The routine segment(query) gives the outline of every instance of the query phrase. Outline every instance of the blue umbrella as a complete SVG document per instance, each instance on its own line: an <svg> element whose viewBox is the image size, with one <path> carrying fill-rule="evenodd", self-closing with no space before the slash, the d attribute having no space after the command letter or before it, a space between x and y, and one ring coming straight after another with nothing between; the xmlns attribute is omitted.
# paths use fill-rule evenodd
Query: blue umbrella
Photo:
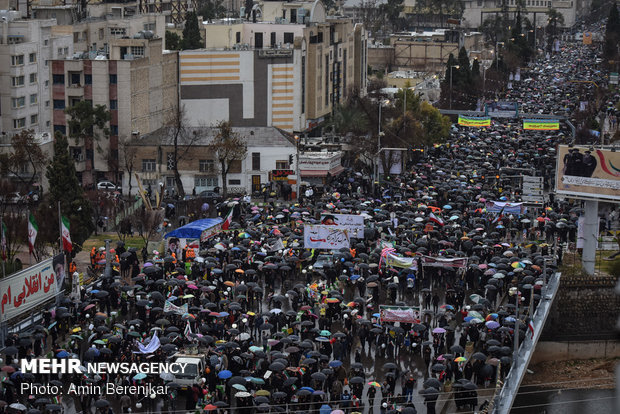
<svg viewBox="0 0 620 414"><path fill-rule="evenodd" d="M452 208L452 206L448 204L447 204L443 206L443 209L451 210Z"/></svg>
<svg viewBox="0 0 620 414"><path fill-rule="evenodd" d="M320 407L320 411L319 414L331 414L332 410L330 406L326 404L324 404Z"/></svg>
<svg viewBox="0 0 620 414"><path fill-rule="evenodd" d="M227 379L232 377L232 372L228 370L223 370L218 373L218 377L221 379Z"/></svg>
<svg viewBox="0 0 620 414"><path fill-rule="evenodd" d="M329 338L323 337L317 337L315 340L318 342L329 342L330 340Z"/></svg>
<svg viewBox="0 0 620 414"><path fill-rule="evenodd" d="M356 275L351 275L350 280L354 281L360 278L361 275L355 274Z"/></svg>
<svg viewBox="0 0 620 414"><path fill-rule="evenodd" d="M312 388L310 387L302 387L299 389L303 390L307 390L311 392L312 392L316 391Z"/></svg>
<svg viewBox="0 0 620 414"><path fill-rule="evenodd" d="M329 363L329 365L330 367L335 368L342 366L342 361L338 360L334 360Z"/></svg>
<svg viewBox="0 0 620 414"><path fill-rule="evenodd" d="M58 352L56 356L59 358L66 358L70 355L69 354L67 351L63 350L59 352Z"/></svg>
<svg viewBox="0 0 620 414"><path fill-rule="evenodd" d="M144 373L140 373L136 374L133 378L135 380L141 380L145 378L146 378L147 375Z"/></svg>
<svg viewBox="0 0 620 414"><path fill-rule="evenodd" d="M57 322L55 321L53 322L49 325L47 329L49 330L53 328L55 325L56 327Z"/></svg>

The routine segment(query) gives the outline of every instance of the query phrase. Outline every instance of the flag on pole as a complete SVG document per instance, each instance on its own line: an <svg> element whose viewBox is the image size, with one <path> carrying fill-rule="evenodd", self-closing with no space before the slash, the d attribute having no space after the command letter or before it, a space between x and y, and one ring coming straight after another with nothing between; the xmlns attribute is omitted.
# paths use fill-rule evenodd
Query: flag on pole
<svg viewBox="0 0 620 414"><path fill-rule="evenodd" d="M8 231L6 226L2 220L1 223L0 247L0 250L1 256L4 261L7 259L7 242L6 235Z"/></svg>
<svg viewBox="0 0 620 414"><path fill-rule="evenodd" d="M532 322L531 320L528 324L528 329L530 333L532 340L534 337L534 327Z"/></svg>
<svg viewBox="0 0 620 414"><path fill-rule="evenodd" d="M38 226L36 222L35 218L33 214L29 214L28 231L29 253L32 254L34 250L34 247L36 239L38 232Z"/></svg>
<svg viewBox="0 0 620 414"><path fill-rule="evenodd" d="M61 218L61 225L62 225L61 229L63 246L63 250L69 252L73 251L72 250L72 244L70 234L70 224L68 218L67 218L63 216Z"/></svg>
<svg viewBox="0 0 620 414"><path fill-rule="evenodd" d="M429 220L441 226L444 226L444 221L440 218L442 217L436 216L432 211L429 216Z"/></svg>
<svg viewBox="0 0 620 414"><path fill-rule="evenodd" d="M503 219L503 212L505 208L505 206L504 205L498 214L492 222L492 224L496 224L497 223L501 220Z"/></svg>
<svg viewBox="0 0 620 414"><path fill-rule="evenodd" d="M232 208L231 208L228 214L225 219L224 223L222 225L222 230L228 230L232 222L233 211L234 207Z"/></svg>

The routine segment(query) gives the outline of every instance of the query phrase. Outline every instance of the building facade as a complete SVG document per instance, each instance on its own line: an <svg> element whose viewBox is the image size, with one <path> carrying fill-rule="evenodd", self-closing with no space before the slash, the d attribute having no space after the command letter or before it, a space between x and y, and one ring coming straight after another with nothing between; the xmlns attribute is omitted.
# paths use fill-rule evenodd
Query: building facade
<svg viewBox="0 0 620 414"><path fill-rule="evenodd" d="M36 133L51 132L50 94L51 88L49 62L55 59L62 59L73 54L73 44L70 36L53 34L53 28L56 24L55 19L41 20L29 20L21 19L18 12L0 11L0 17L2 17L0 41L0 92L1 132L11 135L25 129L32 129Z"/></svg>
<svg viewBox="0 0 620 414"><path fill-rule="evenodd" d="M102 136L101 130L94 132L100 138L77 140L70 139L71 148L80 180L85 187L93 186L100 180L107 179L117 183L122 181L123 160L122 145L142 134L147 134L164 126L178 110L178 91L177 86L178 56L177 52L162 53L162 39L120 39L111 44L109 60L102 57L91 59L55 60L51 62L52 82L52 107L53 129L70 136L65 109L85 99L95 105L103 105L110 111L109 138Z"/></svg>
<svg viewBox="0 0 620 414"><path fill-rule="evenodd" d="M277 127L287 131L305 131L319 125L329 113L355 89L364 94L366 87L367 40L362 25L354 25L349 19L327 19L321 1L310 3L265 2L255 5L251 21L238 20L205 24L206 49L202 50L184 51L180 53L180 98L187 111L191 125L215 125L218 121L230 119L234 126L246 126Z"/></svg>

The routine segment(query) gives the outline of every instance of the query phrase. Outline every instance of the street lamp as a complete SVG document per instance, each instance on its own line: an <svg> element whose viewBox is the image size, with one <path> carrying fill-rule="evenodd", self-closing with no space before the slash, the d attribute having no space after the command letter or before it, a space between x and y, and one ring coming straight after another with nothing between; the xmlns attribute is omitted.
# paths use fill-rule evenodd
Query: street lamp
<svg viewBox="0 0 620 414"><path fill-rule="evenodd" d="M519 342L519 306L520 298L519 294L518 287L513 287L509 289L509 295L516 297L515 320L514 337L513 344L514 342L513 361L513 367L517 365L518 358Z"/></svg>
<svg viewBox="0 0 620 414"><path fill-rule="evenodd" d="M497 72L499 70L498 66L499 64L499 60L498 47L501 43L502 47L504 44L504 42L496 42L495 49L496 68Z"/></svg>
<svg viewBox="0 0 620 414"><path fill-rule="evenodd" d="M450 70L450 109L452 109L452 86L453 72L453 68L455 68L459 69L460 66L458 65L451 65Z"/></svg>

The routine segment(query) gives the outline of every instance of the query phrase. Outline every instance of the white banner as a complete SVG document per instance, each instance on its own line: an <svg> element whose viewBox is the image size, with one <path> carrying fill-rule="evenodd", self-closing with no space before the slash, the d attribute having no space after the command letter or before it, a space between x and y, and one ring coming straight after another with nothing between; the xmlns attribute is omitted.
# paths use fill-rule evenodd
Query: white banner
<svg viewBox="0 0 620 414"><path fill-rule="evenodd" d="M188 313L188 304L186 303L179 307L166 300L164 305L163 312L166 313L170 312L175 313L181 315Z"/></svg>
<svg viewBox="0 0 620 414"><path fill-rule="evenodd" d="M334 225L348 230L350 237L362 239L364 238L364 217L360 215L344 214L335 214L323 213L321 216L321 225Z"/></svg>
<svg viewBox="0 0 620 414"><path fill-rule="evenodd" d="M304 225L304 248L331 249L350 248L349 231L333 225Z"/></svg>
<svg viewBox="0 0 620 414"><path fill-rule="evenodd" d="M7 321L19 315L26 315L28 311L46 302L54 299L58 291L57 284L57 276L52 263L53 259L50 258L17 273L0 280L0 320ZM58 271L64 273L64 266Z"/></svg>

